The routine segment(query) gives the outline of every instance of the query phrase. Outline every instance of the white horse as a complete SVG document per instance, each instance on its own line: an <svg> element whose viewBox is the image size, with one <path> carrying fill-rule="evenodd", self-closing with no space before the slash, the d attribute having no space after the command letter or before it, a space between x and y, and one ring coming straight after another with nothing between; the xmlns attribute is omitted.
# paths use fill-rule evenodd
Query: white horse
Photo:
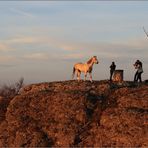
<svg viewBox="0 0 148 148"><path fill-rule="evenodd" d="M73 68L73 76L72 77L73 79L76 71L77 77L78 82L80 79L81 72L83 72L85 76L85 79L83 80L86 80L87 74L88 72L90 76L90 80L92 83L92 71L94 63L97 64L100 62L98 61L96 56L94 56L85 63L76 63Z"/></svg>

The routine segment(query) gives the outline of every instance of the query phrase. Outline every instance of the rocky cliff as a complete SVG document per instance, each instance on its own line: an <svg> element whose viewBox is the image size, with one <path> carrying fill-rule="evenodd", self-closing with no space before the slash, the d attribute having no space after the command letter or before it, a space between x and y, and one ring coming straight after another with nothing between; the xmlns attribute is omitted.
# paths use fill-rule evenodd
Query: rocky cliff
<svg viewBox="0 0 148 148"><path fill-rule="evenodd" d="M127 147L144 147L148 146L148 136L147 132L148 120L148 86L146 83L140 84L135 84L131 82L115 83L111 83L108 81L95 81L92 83L88 81L84 82L70 81L64 81L60 82L57 82L34 84L24 87L19 94L11 98L7 98L0 97L0 146L5 147L47 147L84 147L82 146L90 147L94 146L101 147L122 146Z"/></svg>

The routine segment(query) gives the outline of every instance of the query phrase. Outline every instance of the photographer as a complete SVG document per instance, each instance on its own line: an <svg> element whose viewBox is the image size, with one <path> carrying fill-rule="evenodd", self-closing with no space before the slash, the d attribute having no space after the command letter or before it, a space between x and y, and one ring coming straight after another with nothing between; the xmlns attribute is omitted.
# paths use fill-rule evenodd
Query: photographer
<svg viewBox="0 0 148 148"><path fill-rule="evenodd" d="M138 82L139 79L139 82L142 82L141 75L143 73L142 62L138 60L134 63L136 64L132 64L134 65L135 69L137 69L137 70L134 77L134 82Z"/></svg>

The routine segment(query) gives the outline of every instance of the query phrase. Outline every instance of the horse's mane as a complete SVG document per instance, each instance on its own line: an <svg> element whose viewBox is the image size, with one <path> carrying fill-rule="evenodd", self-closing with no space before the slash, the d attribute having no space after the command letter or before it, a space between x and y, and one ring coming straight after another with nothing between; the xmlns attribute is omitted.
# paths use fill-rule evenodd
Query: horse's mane
<svg viewBox="0 0 148 148"><path fill-rule="evenodd" d="M92 58L88 60L87 63L88 64L90 64L92 60Z"/></svg>

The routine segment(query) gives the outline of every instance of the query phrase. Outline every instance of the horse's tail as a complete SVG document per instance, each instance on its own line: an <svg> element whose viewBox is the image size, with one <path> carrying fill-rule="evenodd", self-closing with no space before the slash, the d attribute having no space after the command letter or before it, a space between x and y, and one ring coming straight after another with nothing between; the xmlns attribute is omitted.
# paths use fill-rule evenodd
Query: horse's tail
<svg viewBox="0 0 148 148"><path fill-rule="evenodd" d="M72 79L74 79L75 71L76 70L74 66L73 69Z"/></svg>

